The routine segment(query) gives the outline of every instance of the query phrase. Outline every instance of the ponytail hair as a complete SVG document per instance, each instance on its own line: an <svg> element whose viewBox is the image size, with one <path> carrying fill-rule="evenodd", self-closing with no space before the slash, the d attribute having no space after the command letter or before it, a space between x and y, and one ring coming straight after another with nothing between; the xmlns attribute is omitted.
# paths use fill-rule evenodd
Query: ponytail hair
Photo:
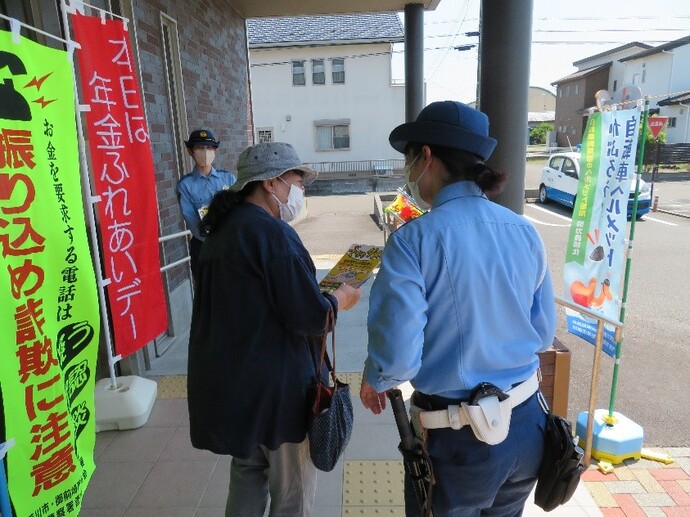
<svg viewBox="0 0 690 517"><path fill-rule="evenodd" d="M200 222L199 227L200 233L205 236L211 234L234 209L239 204L243 202L256 188L261 182L257 181L248 183L238 192L230 190L222 190L215 194L209 206L206 214Z"/></svg>
<svg viewBox="0 0 690 517"><path fill-rule="evenodd" d="M508 174L505 172L500 172L488 167L485 163L480 161L474 165L474 181L485 194L489 198L494 197L501 193L508 178Z"/></svg>

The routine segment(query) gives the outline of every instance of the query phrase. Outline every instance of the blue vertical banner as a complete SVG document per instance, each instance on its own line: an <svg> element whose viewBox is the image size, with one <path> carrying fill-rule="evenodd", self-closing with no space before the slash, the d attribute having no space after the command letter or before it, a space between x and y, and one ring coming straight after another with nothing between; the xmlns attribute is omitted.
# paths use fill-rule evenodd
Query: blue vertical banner
<svg viewBox="0 0 690 517"><path fill-rule="evenodd" d="M573 303L597 312L610 319L618 320L620 316L626 248L627 206L635 170L635 159L641 116L640 107L631 109L596 112L589 118L583 139L580 163L580 174L577 197L575 203L566 253L564 272L564 297ZM572 310L566 310L568 332L595 343L597 321ZM605 326L603 350L607 355L615 356L615 330Z"/></svg>

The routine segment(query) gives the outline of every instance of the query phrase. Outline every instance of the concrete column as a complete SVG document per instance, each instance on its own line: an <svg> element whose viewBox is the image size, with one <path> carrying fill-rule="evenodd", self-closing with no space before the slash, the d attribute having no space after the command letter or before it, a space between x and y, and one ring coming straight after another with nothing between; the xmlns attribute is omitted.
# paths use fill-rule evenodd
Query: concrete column
<svg viewBox="0 0 690 517"><path fill-rule="evenodd" d="M406 4L404 8L405 22L405 107L405 121L409 122L414 120L424 106L424 59L423 55L424 39L423 18L423 4Z"/></svg>
<svg viewBox="0 0 690 517"><path fill-rule="evenodd" d="M480 109L488 115L490 122L490 134L499 142L488 163L493 169L509 171L509 181L503 193L495 201L521 215L524 210L524 191L526 146L528 137L528 99L530 68L531 36L533 0L482 0L481 11L480 39L481 43L480 66L481 72L479 102Z"/></svg>

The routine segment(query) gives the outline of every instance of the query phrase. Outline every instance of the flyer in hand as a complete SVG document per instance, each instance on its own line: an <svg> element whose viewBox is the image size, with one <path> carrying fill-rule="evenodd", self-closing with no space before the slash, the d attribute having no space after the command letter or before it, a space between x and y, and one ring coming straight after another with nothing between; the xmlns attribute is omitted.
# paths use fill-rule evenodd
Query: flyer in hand
<svg viewBox="0 0 690 517"><path fill-rule="evenodd" d="M337 263L321 281L319 285L324 291L332 291L338 288L342 283L346 283L354 287L361 287L372 274L374 270L380 263L383 250L383 246L357 244L353 244Z"/></svg>

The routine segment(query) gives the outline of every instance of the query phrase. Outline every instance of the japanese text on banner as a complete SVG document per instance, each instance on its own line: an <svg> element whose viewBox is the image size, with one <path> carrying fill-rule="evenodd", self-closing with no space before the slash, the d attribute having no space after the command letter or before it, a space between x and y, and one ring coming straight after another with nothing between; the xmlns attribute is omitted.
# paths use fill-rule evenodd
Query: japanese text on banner
<svg viewBox="0 0 690 517"><path fill-rule="evenodd" d="M167 328L167 315L160 272L158 240L158 215L152 153L127 30L120 20L108 20L76 14L72 17L76 39L82 47L77 53L84 100L91 107L86 116L94 182L102 200L98 205L106 277L111 281L107 289L116 353L125 356L131 354L162 333Z"/></svg>
<svg viewBox="0 0 690 517"><path fill-rule="evenodd" d="M16 444L7 453L9 495L17 515L36 517L48 515L78 515L86 486L94 470L93 455L95 440L94 380L100 322L95 281L87 239L81 194L74 103L74 80L67 52L42 46L22 36L15 43L10 33L0 30L0 42L10 75L0 96L0 300L0 382L5 436L0 436L0 442L13 438Z"/></svg>
<svg viewBox="0 0 690 517"><path fill-rule="evenodd" d="M593 113L587 124L580 161L581 174L568 242L564 272L565 286L565 298L574 303L599 312L610 319L618 320L621 306L623 268L625 260L625 249L627 210L631 184L634 175L635 157L640 121L640 109L628 109ZM573 311L567 310L568 331L593 343L596 332L596 322ZM614 329L606 326L603 350L610 355L615 355Z"/></svg>

